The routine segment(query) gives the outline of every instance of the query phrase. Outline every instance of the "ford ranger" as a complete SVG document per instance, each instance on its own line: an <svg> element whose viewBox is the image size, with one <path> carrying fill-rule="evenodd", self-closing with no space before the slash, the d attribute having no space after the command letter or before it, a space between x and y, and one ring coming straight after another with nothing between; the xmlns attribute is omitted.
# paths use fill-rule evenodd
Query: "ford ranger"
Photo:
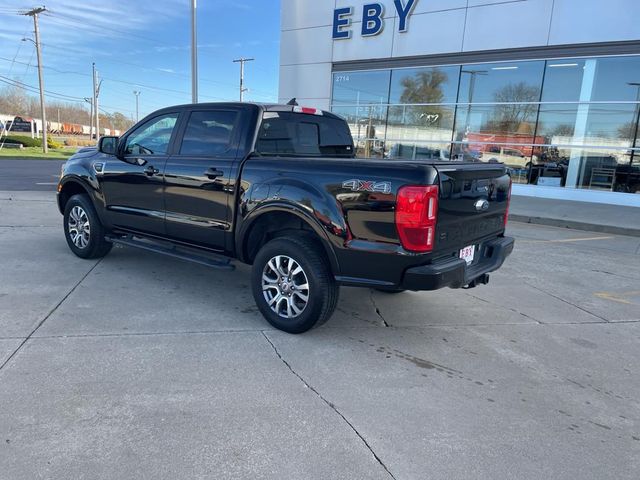
<svg viewBox="0 0 640 480"><path fill-rule="evenodd" d="M504 236L512 183L504 165L439 160L358 159L347 122L331 113L294 104L272 105L241 103L196 104L170 107L152 113L120 137L101 137L97 149L77 153L66 162L56 191L68 246L76 256L91 259L105 256L115 244L144 249L221 269L233 269L232 259L252 265L251 286L258 308L270 325L290 333L301 333L329 319L337 305L340 285L373 288L391 293L452 288L469 288L488 283L490 272L499 268L513 249L514 239Z"/></svg>

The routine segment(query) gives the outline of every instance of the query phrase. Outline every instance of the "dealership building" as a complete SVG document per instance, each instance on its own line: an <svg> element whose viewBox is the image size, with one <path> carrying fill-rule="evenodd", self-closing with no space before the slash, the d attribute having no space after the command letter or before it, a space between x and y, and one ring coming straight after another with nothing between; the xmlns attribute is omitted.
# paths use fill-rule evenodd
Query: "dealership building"
<svg viewBox="0 0 640 480"><path fill-rule="evenodd" d="M286 102L295 97L299 104L333 111L348 120L360 156L448 161L503 162L510 167L516 194L552 198L640 206L640 21L640 0L625 0L282 0L279 101Z"/></svg>

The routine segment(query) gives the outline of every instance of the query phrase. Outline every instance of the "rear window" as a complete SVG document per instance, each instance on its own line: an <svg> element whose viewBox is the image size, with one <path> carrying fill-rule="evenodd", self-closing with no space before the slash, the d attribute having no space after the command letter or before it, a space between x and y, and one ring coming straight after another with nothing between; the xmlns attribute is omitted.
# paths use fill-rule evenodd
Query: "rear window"
<svg viewBox="0 0 640 480"><path fill-rule="evenodd" d="M273 156L288 156L293 155L300 156L353 157L353 142L348 127L344 121L334 118L288 112L265 112L256 143L256 152L262 155Z"/></svg>

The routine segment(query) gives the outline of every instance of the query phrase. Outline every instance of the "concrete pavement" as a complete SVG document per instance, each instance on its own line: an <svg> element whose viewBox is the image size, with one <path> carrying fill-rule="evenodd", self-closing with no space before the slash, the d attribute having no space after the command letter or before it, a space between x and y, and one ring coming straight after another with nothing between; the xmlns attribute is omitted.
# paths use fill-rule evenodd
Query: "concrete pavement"
<svg viewBox="0 0 640 480"><path fill-rule="evenodd" d="M82 261L69 252L61 232L61 219L50 194L37 192L0 192L0 470L2 478L314 478L635 479L640 468L640 290L640 238L511 223L508 231L518 239L515 252L486 288L392 295L343 287L337 313L325 326L296 337L271 329L257 312L248 289L248 267L222 272L130 249L117 248L101 261Z"/></svg>
<svg viewBox="0 0 640 480"><path fill-rule="evenodd" d="M640 207L615 205L543 198L513 195L511 206L511 217L514 221L582 230L588 231L640 237ZM619 194L623 199L625 194Z"/></svg>

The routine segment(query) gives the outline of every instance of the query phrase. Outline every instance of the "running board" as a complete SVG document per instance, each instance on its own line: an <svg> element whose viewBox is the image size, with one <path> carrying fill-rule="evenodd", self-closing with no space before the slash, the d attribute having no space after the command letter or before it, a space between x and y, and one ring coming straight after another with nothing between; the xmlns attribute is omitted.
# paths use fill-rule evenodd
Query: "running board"
<svg viewBox="0 0 640 480"><path fill-rule="evenodd" d="M213 268L225 270L234 270L235 266L230 263L231 259L226 257L215 255L215 258L212 258L179 250L174 246L170 248L161 246L153 243L137 240L130 235L123 237L108 235L105 238L105 240L114 244L137 248L148 251L195 263Z"/></svg>

